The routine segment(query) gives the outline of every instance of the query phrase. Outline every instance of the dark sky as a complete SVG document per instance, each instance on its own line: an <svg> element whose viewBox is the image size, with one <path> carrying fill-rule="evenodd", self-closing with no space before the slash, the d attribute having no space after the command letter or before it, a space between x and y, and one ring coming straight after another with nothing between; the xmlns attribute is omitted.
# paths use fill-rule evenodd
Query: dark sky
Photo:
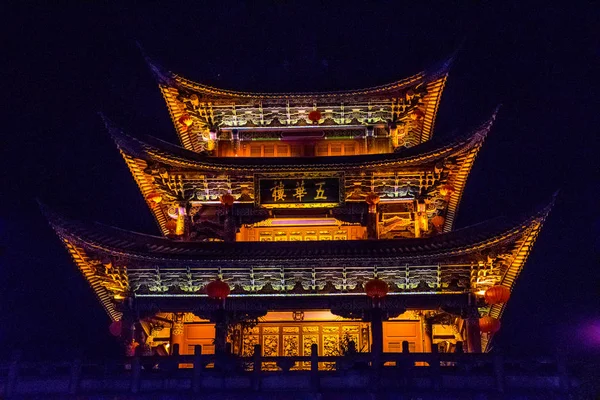
<svg viewBox="0 0 600 400"><path fill-rule="evenodd" d="M479 124L501 102L502 109L469 178L456 225L462 227L500 215L516 216L533 211L558 189L562 190L514 291L495 346L511 353L553 353L558 346L580 351L600 348L599 177L598 159L600 22L598 7L536 7L524 5L442 7L410 5L395 1L349 2L245 2L213 6L192 5L132 7L85 2L72 6L5 9L2 35L4 44L2 146L2 186L0 190L0 325L1 359L12 348L22 348L29 357L67 357L79 349L92 356L117 354L119 349L108 331L109 319L34 203L37 197L58 211L85 220L95 220L136 231L157 234L158 229L131 176L96 112L101 111L131 134L150 134L178 144L163 98L136 47L136 40L162 65L189 78L225 88L266 91L302 91L356 88L381 84L404 77L444 58L463 43L441 102L434 135L444 136ZM595 324L598 336L594 345L591 329Z"/></svg>

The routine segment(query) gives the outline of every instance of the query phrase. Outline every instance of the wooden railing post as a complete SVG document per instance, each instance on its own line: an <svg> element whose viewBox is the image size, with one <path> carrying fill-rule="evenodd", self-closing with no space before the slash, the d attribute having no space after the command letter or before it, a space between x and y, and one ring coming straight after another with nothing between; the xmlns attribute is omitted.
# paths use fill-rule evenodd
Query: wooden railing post
<svg viewBox="0 0 600 400"><path fill-rule="evenodd" d="M8 377L5 388L5 397L9 398L13 395L16 388L19 372L19 365L21 360L22 354L20 351L16 350L11 354L11 360L8 373Z"/></svg>
<svg viewBox="0 0 600 400"><path fill-rule="evenodd" d="M496 387L498 392L503 393L504 391L504 384L505 380L504 371L504 360L502 355L494 355L493 359L494 373L496 381Z"/></svg>
<svg viewBox="0 0 600 400"><path fill-rule="evenodd" d="M262 357L261 345L258 344L254 346L253 363L252 387L256 391L260 390L261 382Z"/></svg>
<svg viewBox="0 0 600 400"><path fill-rule="evenodd" d="M320 383L318 371L319 371L318 360L318 344L314 343L311 346L311 353L310 358L311 370L310 378L311 384L311 388L315 391L319 390Z"/></svg>
<svg viewBox="0 0 600 400"><path fill-rule="evenodd" d="M81 376L82 368L82 363L79 357L72 362L71 366L71 370L69 388L69 394L76 394Z"/></svg>
<svg viewBox="0 0 600 400"><path fill-rule="evenodd" d="M132 367L132 371L131 392L133 393L137 393L139 392L141 377L141 363L140 356L136 356L133 358Z"/></svg>
<svg viewBox="0 0 600 400"><path fill-rule="evenodd" d="M432 377L433 387L435 391L440 391L442 384L442 379L441 372L440 359L437 345L433 344L431 348L431 362L429 363L431 370Z"/></svg>
<svg viewBox="0 0 600 400"><path fill-rule="evenodd" d="M194 348L193 368L192 379L192 389L194 393L199 393L200 389L201 389L202 377L204 367L202 357L202 346L197 344Z"/></svg>

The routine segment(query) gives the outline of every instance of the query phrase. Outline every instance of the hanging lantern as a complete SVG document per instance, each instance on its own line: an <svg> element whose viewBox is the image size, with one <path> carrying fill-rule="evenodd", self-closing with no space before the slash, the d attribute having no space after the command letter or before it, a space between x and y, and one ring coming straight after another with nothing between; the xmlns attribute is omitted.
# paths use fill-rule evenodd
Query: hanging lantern
<svg viewBox="0 0 600 400"><path fill-rule="evenodd" d="M444 217L437 215L431 219L431 222L434 227L437 231L441 231L441 230L443 227L445 221Z"/></svg>
<svg viewBox="0 0 600 400"><path fill-rule="evenodd" d="M121 335L123 326L122 321L118 320L120 321L115 321L111 323L109 327L109 331L111 335L117 337Z"/></svg>
<svg viewBox="0 0 600 400"><path fill-rule="evenodd" d="M312 110L308 115L309 120L313 122L313 123L317 123L322 117L322 116L321 112L317 110Z"/></svg>
<svg viewBox="0 0 600 400"><path fill-rule="evenodd" d="M416 121L420 120L424 118L424 112L419 109L415 109L410 115L411 119Z"/></svg>
<svg viewBox="0 0 600 400"><path fill-rule="evenodd" d="M229 193L224 193L220 198L220 203L227 207L231 207L233 204L235 199L234 196Z"/></svg>
<svg viewBox="0 0 600 400"><path fill-rule="evenodd" d="M180 124L185 125L183 126L190 127L193 123L193 121L190 115L186 113L187 114L183 114L179 119Z"/></svg>
<svg viewBox="0 0 600 400"><path fill-rule="evenodd" d="M171 232L173 232L175 231L177 227L177 223L176 220L171 219L165 223L165 228Z"/></svg>
<svg viewBox="0 0 600 400"><path fill-rule="evenodd" d="M505 303L509 300L510 296L510 290L506 287L501 285L497 285L491 287L486 290L484 295L486 303L490 305L497 304Z"/></svg>
<svg viewBox="0 0 600 400"><path fill-rule="evenodd" d="M389 286L386 282L382 280L377 278L373 278L366 283L364 288L367 295L373 299L378 299L382 298L386 296L389 290Z"/></svg>
<svg viewBox="0 0 600 400"><path fill-rule="evenodd" d="M160 193L156 192L151 192L146 196L147 200L155 205L159 204L162 200L162 196Z"/></svg>
<svg viewBox="0 0 600 400"><path fill-rule="evenodd" d="M214 299L223 300L228 297L230 293L230 289L229 285L225 282L219 279L211 282L206 286L206 292L209 297Z"/></svg>
<svg viewBox="0 0 600 400"><path fill-rule="evenodd" d="M194 106L198 106L200 104L198 95L194 94L193 94L189 96L190 103Z"/></svg>
<svg viewBox="0 0 600 400"><path fill-rule="evenodd" d="M454 191L454 187L451 185L447 184L440 187L439 192L441 196L446 197L447 197L451 196Z"/></svg>
<svg viewBox="0 0 600 400"><path fill-rule="evenodd" d="M479 325L481 332L486 333L492 333L492 334L497 332L500 330L501 324L499 320L495 318L489 316L485 316L479 319Z"/></svg>

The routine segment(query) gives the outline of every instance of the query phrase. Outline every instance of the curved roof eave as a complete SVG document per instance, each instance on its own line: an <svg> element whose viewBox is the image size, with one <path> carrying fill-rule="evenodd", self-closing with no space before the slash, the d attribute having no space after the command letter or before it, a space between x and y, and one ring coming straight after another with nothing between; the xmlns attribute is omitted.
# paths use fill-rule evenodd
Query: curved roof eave
<svg viewBox="0 0 600 400"><path fill-rule="evenodd" d="M208 157L147 135L143 141L126 134L105 120L108 129L121 151L130 156L148 161L153 161L183 168L205 170L238 170L242 166L245 170L260 171L276 170L280 171L299 170L323 170L345 168L370 168L388 165L401 165L409 167L419 165L450 156L462 150L469 149L482 143L492 126L497 114L497 108L490 118L468 134L453 138L449 140L433 140L395 153L354 155L355 156L284 158L222 157Z"/></svg>
<svg viewBox="0 0 600 400"><path fill-rule="evenodd" d="M275 243L255 242L185 242L128 231L98 223L87 224L65 218L42 206L42 210L52 227L63 240L91 251L114 256L121 256L142 262L155 262L162 261L185 262L221 261L232 262L244 260L270 260L278 262L300 260L317 256L322 259L350 259L354 260L367 259L394 260L406 262L412 259L456 257L469 254L512 241L535 227L540 227L553 205L553 201L532 216L513 224L505 218L497 218L486 222L428 238L396 239L373 241L299 242L279 242Z"/></svg>

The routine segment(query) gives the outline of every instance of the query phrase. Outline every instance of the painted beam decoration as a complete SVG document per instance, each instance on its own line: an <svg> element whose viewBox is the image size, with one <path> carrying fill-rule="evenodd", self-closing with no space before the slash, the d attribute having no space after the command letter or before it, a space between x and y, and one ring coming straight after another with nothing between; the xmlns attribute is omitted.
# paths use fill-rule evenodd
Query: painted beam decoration
<svg viewBox="0 0 600 400"><path fill-rule="evenodd" d="M271 208L302 208L325 207L333 207L338 206L343 198L341 191L343 187L341 176L305 176L299 175L291 178L278 176L259 176L255 177L256 183L256 204Z"/></svg>

